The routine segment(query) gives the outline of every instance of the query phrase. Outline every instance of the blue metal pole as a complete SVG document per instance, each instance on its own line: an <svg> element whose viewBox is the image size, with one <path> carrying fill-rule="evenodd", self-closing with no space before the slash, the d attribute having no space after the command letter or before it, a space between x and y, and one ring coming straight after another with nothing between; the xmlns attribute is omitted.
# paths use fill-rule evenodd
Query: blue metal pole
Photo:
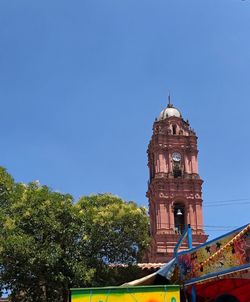
<svg viewBox="0 0 250 302"><path fill-rule="evenodd" d="M187 234L188 238L188 248L191 249L192 247L192 230L190 224L188 224L188 230Z"/></svg>
<svg viewBox="0 0 250 302"><path fill-rule="evenodd" d="M191 249L192 247L192 229L189 223L188 228L187 234L188 238L188 248ZM196 302L196 289L194 285L192 287L191 294L192 302Z"/></svg>
<svg viewBox="0 0 250 302"><path fill-rule="evenodd" d="M176 245L174 249L174 256L175 258L177 254L180 247L187 236L188 232L188 226L182 234Z"/></svg>
<svg viewBox="0 0 250 302"><path fill-rule="evenodd" d="M190 250L193 246L192 231L192 229L189 223L188 228L188 247ZM193 285L192 288L191 296L192 298L192 302L196 302L196 292L195 285Z"/></svg>
<svg viewBox="0 0 250 302"><path fill-rule="evenodd" d="M193 284L191 293L192 301L192 302L196 302L196 289L194 285Z"/></svg>

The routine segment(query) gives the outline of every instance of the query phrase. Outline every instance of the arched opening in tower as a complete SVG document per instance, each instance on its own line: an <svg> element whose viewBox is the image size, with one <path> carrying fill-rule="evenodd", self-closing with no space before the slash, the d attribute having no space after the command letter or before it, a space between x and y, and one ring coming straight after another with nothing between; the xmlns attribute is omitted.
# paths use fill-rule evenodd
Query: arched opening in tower
<svg viewBox="0 0 250 302"><path fill-rule="evenodd" d="M173 135L176 135L177 133L177 126L175 125L172 126L173 130Z"/></svg>
<svg viewBox="0 0 250 302"><path fill-rule="evenodd" d="M179 202L174 204L174 229L176 234L182 234L185 230L186 226L185 221L186 214L185 211L185 207L181 202L180 204Z"/></svg>
<svg viewBox="0 0 250 302"><path fill-rule="evenodd" d="M177 178L182 176L181 166L180 162L173 161L173 174L174 178Z"/></svg>

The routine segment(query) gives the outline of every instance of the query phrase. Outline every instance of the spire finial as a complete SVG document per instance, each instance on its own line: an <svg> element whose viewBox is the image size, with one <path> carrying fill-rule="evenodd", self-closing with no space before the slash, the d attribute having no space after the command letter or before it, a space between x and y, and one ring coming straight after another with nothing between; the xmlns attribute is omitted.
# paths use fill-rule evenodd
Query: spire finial
<svg viewBox="0 0 250 302"><path fill-rule="evenodd" d="M168 106L166 107L170 108L174 107L173 106L170 101L170 97L171 99L170 95L170 91L169 90L168 99Z"/></svg>

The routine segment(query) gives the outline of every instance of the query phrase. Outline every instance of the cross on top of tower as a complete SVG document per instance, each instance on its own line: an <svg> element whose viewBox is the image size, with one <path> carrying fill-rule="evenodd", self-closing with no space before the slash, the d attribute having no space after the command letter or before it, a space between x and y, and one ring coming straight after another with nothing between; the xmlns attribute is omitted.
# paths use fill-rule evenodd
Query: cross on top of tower
<svg viewBox="0 0 250 302"><path fill-rule="evenodd" d="M170 92L168 95L168 103L167 108L174 108L173 104L171 104L170 99Z"/></svg>

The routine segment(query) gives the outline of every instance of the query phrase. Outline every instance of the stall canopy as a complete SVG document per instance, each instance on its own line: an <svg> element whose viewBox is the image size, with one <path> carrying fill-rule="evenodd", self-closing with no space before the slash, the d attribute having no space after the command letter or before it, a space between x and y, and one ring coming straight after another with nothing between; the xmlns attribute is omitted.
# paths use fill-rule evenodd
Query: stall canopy
<svg viewBox="0 0 250 302"><path fill-rule="evenodd" d="M137 285L154 283L158 276L164 277L169 284L181 284L189 292L191 287L195 285L197 294L201 301L209 298L213 299L219 295L227 293L235 296L242 302L250 302L250 297L250 224L249 224L199 246L176 254L174 258L155 273L143 278L128 283L128 285Z"/></svg>

